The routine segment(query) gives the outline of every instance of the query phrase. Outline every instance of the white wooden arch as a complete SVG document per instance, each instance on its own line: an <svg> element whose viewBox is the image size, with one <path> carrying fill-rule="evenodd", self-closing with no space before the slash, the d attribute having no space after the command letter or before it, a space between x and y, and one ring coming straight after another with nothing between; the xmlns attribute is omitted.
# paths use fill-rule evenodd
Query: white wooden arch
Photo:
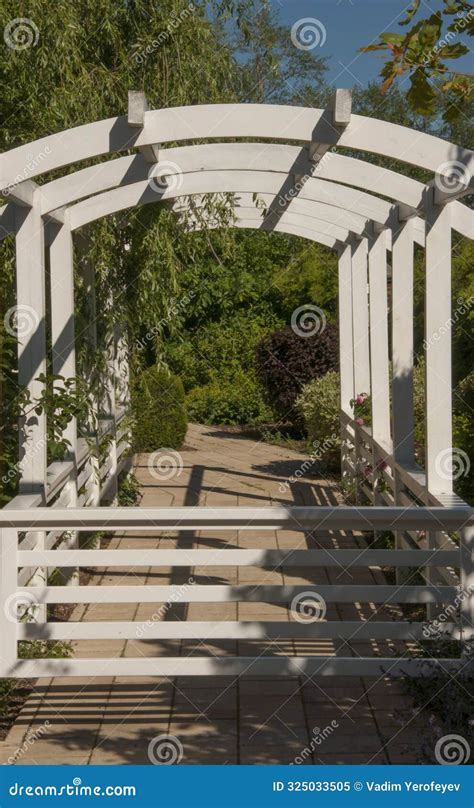
<svg viewBox="0 0 474 808"><path fill-rule="evenodd" d="M426 248L425 338L440 332L451 318L451 231L473 238L473 213L458 200L473 191L474 153L417 131L351 113L349 91L338 90L326 110L268 105L207 105L148 111L143 93L130 93L128 115L81 126L19 147L0 156L0 187L7 203L0 210L0 239L15 232L17 259L17 304L33 312L37 322L34 334L19 344L19 384L27 386L34 398L43 390L37 377L47 369L45 251L49 252L53 373L75 377L73 236L101 217L151 202L169 202L178 216L185 212L189 229L217 226L195 214L205 194L228 193L234 195L235 227L285 232L322 244L338 252L341 392L341 418L345 437L349 423L357 450L368 438L354 425L348 401L358 392L372 393L371 455L374 462L383 455L390 459L394 505L407 505L407 489L428 504L454 505L452 478L438 463L439 456L452 450L450 340L434 340L426 352L426 476L415 464L413 437L413 257L415 243ZM21 426L21 496L40 497L27 502L44 503L48 480L44 414ZM431 172L427 184L341 152L382 156ZM125 154L38 185L34 179L84 161L119 153ZM71 476L60 470L72 490L69 506L77 503L77 437L74 422L66 430L74 452ZM393 376L389 379L389 341L387 252L391 250ZM115 423L115 391L116 355L109 356L110 420ZM463 548L461 563L463 586L472 582L472 567ZM117 445L115 434L109 449L109 473L117 471ZM159 188L153 177L165 173L168 186ZM263 214L255 202L255 193L270 213ZM279 142L214 142L241 139ZM190 142L209 139L213 142L194 146ZM460 181L452 184L453 165ZM93 291L93 270L88 283Z"/></svg>

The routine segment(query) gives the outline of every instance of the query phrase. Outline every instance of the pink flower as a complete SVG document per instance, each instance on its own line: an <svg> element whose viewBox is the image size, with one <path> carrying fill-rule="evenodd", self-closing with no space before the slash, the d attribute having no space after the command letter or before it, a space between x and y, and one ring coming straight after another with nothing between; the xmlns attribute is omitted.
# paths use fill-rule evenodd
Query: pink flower
<svg viewBox="0 0 474 808"><path fill-rule="evenodd" d="M354 422L360 426L364 425L364 419L361 417L357 417Z"/></svg>
<svg viewBox="0 0 474 808"><path fill-rule="evenodd" d="M383 460L378 461L378 462L376 466L377 470L382 471L384 471L388 466L388 465L386 461L382 459Z"/></svg>

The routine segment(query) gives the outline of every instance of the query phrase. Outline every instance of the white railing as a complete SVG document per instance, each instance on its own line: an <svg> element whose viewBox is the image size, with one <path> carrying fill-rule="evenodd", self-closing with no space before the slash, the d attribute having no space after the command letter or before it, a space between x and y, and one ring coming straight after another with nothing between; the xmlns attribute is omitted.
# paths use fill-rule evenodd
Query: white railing
<svg viewBox="0 0 474 808"><path fill-rule="evenodd" d="M451 604L444 630L451 636L463 641L466 653L472 637L474 510L466 507L370 507L174 508L36 508L27 511L10 508L0 511L2 608L0 614L2 641L1 676L13 677L130 675L135 676L222 675L325 675L428 674L435 670L454 671L469 665L467 658L430 660L408 656L394 657L327 656L327 644L323 643L321 656L281 656L256 655L252 657L156 657L41 659L19 659L19 640L95 640L137 639L141 623L112 621L52 623L45 620L26 623L12 613L11 604L22 603L40 610L50 604L124 603L259 602L290 604L299 596L312 597L327 603L422 604L441 607ZM408 531L418 530L459 532L459 545L448 549L411 549L380 550L371 548L306 550L164 549L39 549L19 540L24 531L127 531L136 530L176 532L195 530L296 530L305 533L317 530ZM18 587L18 572L25 568L72 567L209 567L218 566L308 567L362 567L373 566L447 568L454 574L457 585L254 585L109 585L41 585ZM211 641L222 638L268 641L289 640L419 640L426 637L426 623L402 621L257 621L146 621L145 640L186 639Z"/></svg>

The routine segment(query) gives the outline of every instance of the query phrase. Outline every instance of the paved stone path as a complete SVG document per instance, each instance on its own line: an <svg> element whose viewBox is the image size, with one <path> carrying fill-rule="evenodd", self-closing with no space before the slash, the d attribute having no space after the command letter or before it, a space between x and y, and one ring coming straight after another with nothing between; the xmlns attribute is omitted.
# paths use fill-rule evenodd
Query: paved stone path
<svg viewBox="0 0 474 808"><path fill-rule="evenodd" d="M156 749L158 735L173 735L181 746L183 764L346 763L418 763L421 739L427 718L415 714L399 683L385 679L345 677L283 678L123 678L103 677L91 679L61 678L38 680L9 734L0 745L0 761L20 764L149 764L149 745ZM340 501L335 486L324 480L305 477L286 488L283 484L307 458L290 450L259 443L218 428L190 425L182 456L185 467L180 475L164 482L150 474L147 455L137 458L135 472L143 488L142 506L227 505L264 506L279 503L306 505L335 505ZM256 568L215 567L174 570L167 568L98 570L91 584L185 583L191 573L199 583L337 583L368 584L385 581L379 569L356 568L342 575L337 569L287 569L275 572ZM209 548L224 546L279 549L295 547L349 548L365 546L361 535L321 532L309 538L293 531L204 532L180 534L179 547ZM114 641L75 642L75 654L82 657L160 655L254 655L262 652L263 644L246 641ZM214 620L290 619L286 605L261 603L175 604L164 612L164 619ZM279 643L276 653L354 656L358 654L388 655L407 652L407 646L388 642L358 642L315 640ZM95 604L76 608L72 620L148 620L157 610L157 604ZM176 537L136 532L113 538L109 547L137 548L177 547ZM375 605L329 604L327 619L363 620L375 615ZM387 620L395 613L383 609L376 617Z"/></svg>

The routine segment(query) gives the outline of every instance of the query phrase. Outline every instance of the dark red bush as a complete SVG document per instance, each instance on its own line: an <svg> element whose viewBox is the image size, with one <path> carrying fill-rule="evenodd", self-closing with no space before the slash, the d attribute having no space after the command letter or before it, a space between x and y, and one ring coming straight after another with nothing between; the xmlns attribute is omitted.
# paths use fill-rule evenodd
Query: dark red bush
<svg viewBox="0 0 474 808"><path fill-rule="evenodd" d="M312 336L301 336L288 326L266 337L257 348L256 362L258 378L266 390L268 400L277 415L285 420L294 421L299 420L294 410L295 401L303 386L314 378L324 375L329 371L338 370L339 358L338 328L331 324L326 324L325 328Z"/></svg>

